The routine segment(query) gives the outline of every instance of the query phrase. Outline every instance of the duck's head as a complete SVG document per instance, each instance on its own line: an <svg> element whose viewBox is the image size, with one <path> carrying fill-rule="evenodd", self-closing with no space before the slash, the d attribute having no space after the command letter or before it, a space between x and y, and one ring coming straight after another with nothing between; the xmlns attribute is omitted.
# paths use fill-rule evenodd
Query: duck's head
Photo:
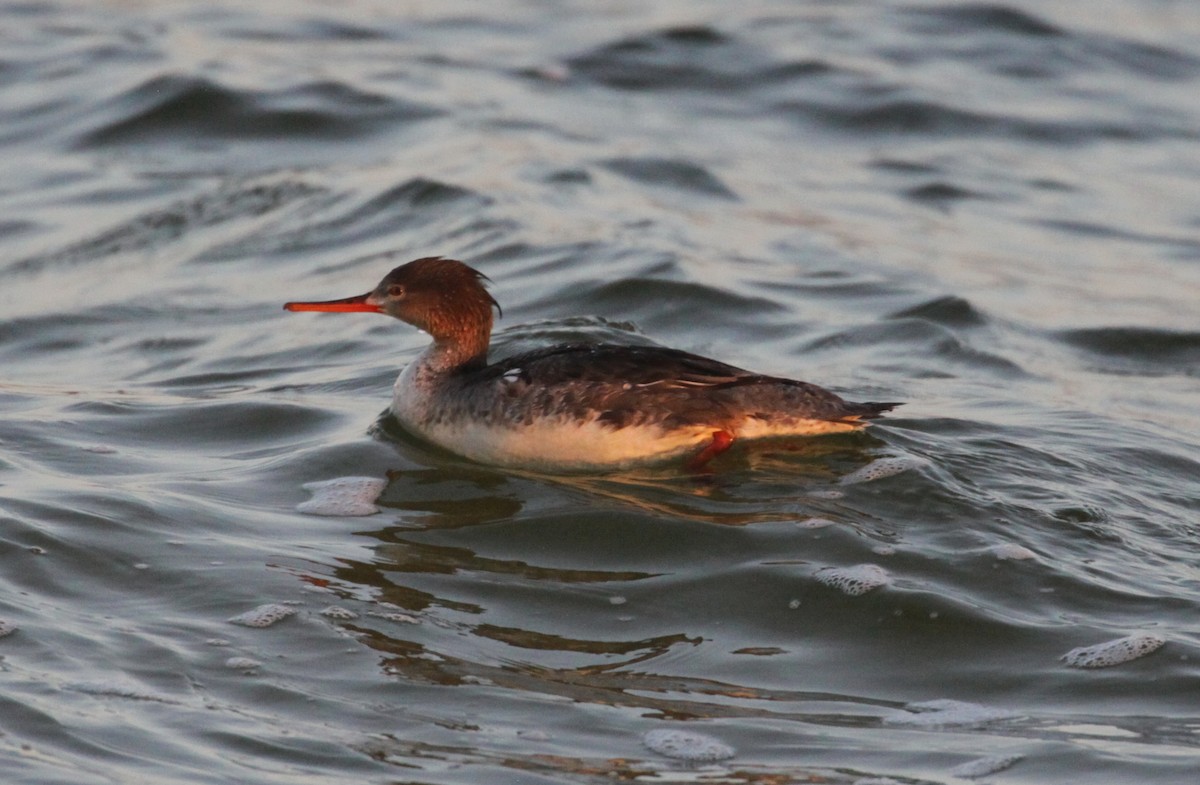
<svg viewBox="0 0 1200 785"><path fill-rule="evenodd" d="M448 368L468 368L485 363L493 324L493 307L499 311L499 305L484 287L485 276L460 261L435 256L416 260L395 268L371 291L365 294L336 300L286 303L284 309L291 311L356 312L383 313L411 324L433 337L437 361Z"/></svg>
<svg viewBox="0 0 1200 785"><path fill-rule="evenodd" d="M485 276L460 261L438 257L428 257L409 262L390 271L373 290L365 294L336 300L309 302L288 302L283 307L290 311L355 312L383 313L411 324L432 336L435 341L477 345L481 335L485 352L493 323L493 306L499 313L500 307L484 286Z"/></svg>

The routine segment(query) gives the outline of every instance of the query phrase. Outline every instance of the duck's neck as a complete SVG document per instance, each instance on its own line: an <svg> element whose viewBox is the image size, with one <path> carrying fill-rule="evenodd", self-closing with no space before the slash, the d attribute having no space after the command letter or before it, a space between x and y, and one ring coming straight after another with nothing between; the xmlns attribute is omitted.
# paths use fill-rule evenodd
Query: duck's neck
<svg viewBox="0 0 1200 785"><path fill-rule="evenodd" d="M477 289L422 309L416 316L405 320L427 333L433 342L418 359L423 375L447 376L485 366L493 324L492 299L478 282L474 282Z"/></svg>
<svg viewBox="0 0 1200 785"><path fill-rule="evenodd" d="M450 334L433 335L433 342L420 356L417 361L421 368L422 374L434 377L442 377L483 367L487 364L487 357L490 338L490 330L480 329L467 332L457 331Z"/></svg>

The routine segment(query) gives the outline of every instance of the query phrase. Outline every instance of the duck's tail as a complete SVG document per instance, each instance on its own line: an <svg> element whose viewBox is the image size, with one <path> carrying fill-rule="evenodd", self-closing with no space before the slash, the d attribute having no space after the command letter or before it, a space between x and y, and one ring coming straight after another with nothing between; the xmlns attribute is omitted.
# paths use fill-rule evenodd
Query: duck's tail
<svg viewBox="0 0 1200 785"><path fill-rule="evenodd" d="M847 413L840 420L850 422L857 422L876 419L886 413L903 404L903 402L867 402L857 403L847 402Z"/></svg>

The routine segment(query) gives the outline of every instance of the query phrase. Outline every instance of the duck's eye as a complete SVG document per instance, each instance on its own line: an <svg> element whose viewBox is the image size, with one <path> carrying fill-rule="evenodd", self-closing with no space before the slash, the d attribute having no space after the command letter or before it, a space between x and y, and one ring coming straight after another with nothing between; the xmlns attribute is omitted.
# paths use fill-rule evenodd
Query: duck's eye
<svg viewBox="0 0 1200 785"><path fill-rule="evenodd" d="M388 291L388 296L394 298L399 298L403 296L405 292L403 285L394 284L389 286Z"/></svg>

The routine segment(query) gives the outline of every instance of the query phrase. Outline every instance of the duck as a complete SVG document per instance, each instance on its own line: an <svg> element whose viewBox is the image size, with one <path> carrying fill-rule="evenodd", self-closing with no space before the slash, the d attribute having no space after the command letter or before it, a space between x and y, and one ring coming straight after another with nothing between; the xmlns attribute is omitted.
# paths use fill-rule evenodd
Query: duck
<svg viewBox="0 0 1200 785"><path fill-rule="evenodd" d="M283 309L294 312L367 312L391 316L424 331L432 341L397 377L390 412L405 429L432 444L482 464L544 472L606 472L680 459L689 471L706 471L711 461L737 442L777 437L809 437L861 430L900 402L851 402L815 384L751 371L674 348L603 343L566 343L489 361L490 340L500 305L486 288L487 276L459 260L427 256L394 268L368 293L336 300L287 302Z"/></svg>

